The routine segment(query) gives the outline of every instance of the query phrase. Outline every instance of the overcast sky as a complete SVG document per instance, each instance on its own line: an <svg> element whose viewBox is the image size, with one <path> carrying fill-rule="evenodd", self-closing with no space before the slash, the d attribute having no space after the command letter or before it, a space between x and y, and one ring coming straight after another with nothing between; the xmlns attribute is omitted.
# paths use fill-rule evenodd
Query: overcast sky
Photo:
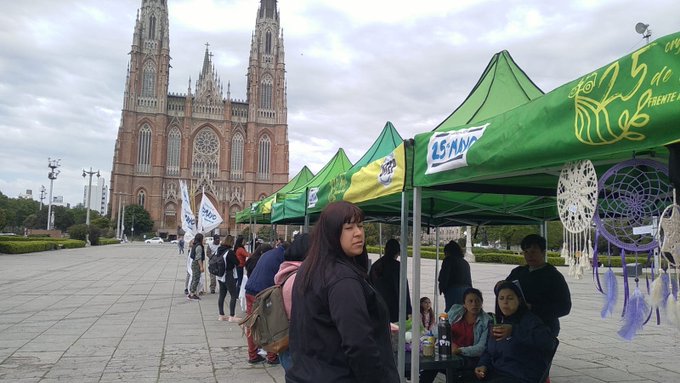
<svg viewBox="0 0 680 383"><path fill-rule="evenodd" d="M286 54L291 177L307 164L316 173L341 146L354 162L367 150L387 121L391 121L404 139L434 128L465 99L494 53L505 49L545 93L639 48L645 43L634 27L640 21L650 24L654 39L680 30L680 0L548 0L526 1L500 0L278 0ZM137 9L142 0L0 0L0 191L13 198L31 188L36 200L42 184L49 190L48 157L61 159L61 173L55 182L53 194L74 205L83 201L82 168L100 170L108 183L123 98L126 71ZM259 0L168 0L170 24L170 92L186 93L189 77L196 79L200 71L206 42L210 43L216 70L223 83L231 82L231 98L244 99L248 56Z"/></svg>

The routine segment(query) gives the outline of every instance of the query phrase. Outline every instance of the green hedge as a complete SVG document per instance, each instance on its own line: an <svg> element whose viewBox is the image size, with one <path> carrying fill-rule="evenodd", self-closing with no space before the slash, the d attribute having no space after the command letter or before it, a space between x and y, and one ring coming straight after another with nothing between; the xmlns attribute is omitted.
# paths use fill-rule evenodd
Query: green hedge
<svg viewBox="0 0 680 383"><path fill-rule="evenodd" d="M119 244L120 242L120 240L115 238L99 238L99 242L98 245L106 245Z"/></svg>
<svg viewBox="0 0 680 383"><path fill-rule="evenodd" d="M66 239L60 239L58 240L32 240L28 241L24 240L16 241L0 241L0 253L13 254L21 254L26 253L60 249L61 248L78 248L85 247L85 242L83 241Z"/></svg>
<svg viewBox="0 0 680 383"><path fill-rule="evenodd" d="M525 261L523 256L517 254L513 251L490 249L473 248L473 252L475 255L476 262L485 263L513 264L518 265L524 265ZM434 247L429 246L421 248L421 258L432 259L436 259L436 251ZM555 266L560 266L564 265L564 259L559 256L550 256L558 253L548 252L548 263L549 263ZM367 246L367 251L370 253L379 253L380 249L378 246ZM443 252L440 248L440 261L444 258ZM412 250L409 246L408 252L409 256L412 256Z"/></svg>
<svg viewBox="0 0 680 383"><path fill-rule="evenodd" d="M599 255L598 258L598 262L602 265L606 267L610 265L610 263L612 267L622 267L621 256L603 256ZM628 265L632 265L636 263L636 261L644 267L648 267L647 260L647 256L641 257L636 257L628 255L626 258L626 262Z"/></svg>

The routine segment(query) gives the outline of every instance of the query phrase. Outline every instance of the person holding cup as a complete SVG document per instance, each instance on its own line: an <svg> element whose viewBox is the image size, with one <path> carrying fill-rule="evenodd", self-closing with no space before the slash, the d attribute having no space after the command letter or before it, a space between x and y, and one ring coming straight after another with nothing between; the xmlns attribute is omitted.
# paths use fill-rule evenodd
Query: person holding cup
<svg viewBox="0 0 680 383"><path fill-rule="evenodd" d="M469 287L463 293L463 304L453 304L448 312L448 316L451 320L452 348L452 353L463 357L465 361L463 369L471 373L486 347L489 330L489 325L491 318L487 313L483 311L483 297L481 291L475 288ZM431 383L439 372L445 373L445 370L422 370L420 376L420 381L424 383Z"/></svg>
<svg viewBox="0 0 680 383"><path fill-rule="evenodd" d="M483 353L475 370L475 374L478 379L493 382L537 382L545 371L549 364L549 356L555 346L555 338L550 330L539 317L529 311L520 287L515 283L508 281L502 281L497 284L495 289L496 297L495 315L490 335L487 340L486 349Z"/></svg>

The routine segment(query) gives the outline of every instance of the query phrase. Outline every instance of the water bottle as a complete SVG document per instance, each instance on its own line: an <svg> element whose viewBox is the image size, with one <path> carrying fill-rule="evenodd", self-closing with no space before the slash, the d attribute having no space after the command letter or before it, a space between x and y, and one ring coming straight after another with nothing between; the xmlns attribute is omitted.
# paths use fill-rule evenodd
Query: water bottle
<svg viewBox="0 0 680 383"><path fill-rule="evenodd" d="M437 339L438 352L440 359L445 358L451 356L451 327L446 313L439 314L438 329L438 341Z"/></svg>

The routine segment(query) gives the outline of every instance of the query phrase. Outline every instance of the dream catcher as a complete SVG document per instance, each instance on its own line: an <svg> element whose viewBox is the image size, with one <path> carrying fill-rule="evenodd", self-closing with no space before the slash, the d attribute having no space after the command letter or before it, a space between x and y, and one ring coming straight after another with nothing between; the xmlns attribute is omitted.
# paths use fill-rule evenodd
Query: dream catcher
<svg viewBox="0 0 680 383"><path fill-rule="evenodd" d="M588 160L566 163L560 173L557 190L557 204L559 216L564 228L563 237L562 255L569 266L569 274L577 279L581 278L584 270L589 270L592 257L591 228L598 197L597 175L593 164Z"/></svg>
<svg viewBox="0 0 680 383"><path fill-rule="evenodd" d="M599 201L594 219L597 227L597 235L602 235L610 244L619 248L623 270L624 292L623 318L625 323L618 334L625 339L631 340L651 316L651 312L639 285L637 252L649 252L647 259L651 259L653 250L659 245L655 235L657 221L666 207L672 202L672 188L669 180L667 167L661 163L647 159L632 159L618 164L609 169L599 181ZM616 284L610 261L609 269L605 275L605 285L607 286L605 307L602 312L603 316L611 315L616 299ZM628 272L626 265L626 251L635 253L635 288L633 294L629 297ZM597 262L597 255L593 256Z"/></svg>
<svg viewBox="0 0 680 383"><path fill-rule="evenodd" d="M675 188L673 191L673 203L664 209L659 220L659 229L657 232L657 240L659 241L660 255L663 259L659 277L653 281L651 296L652 304L658 308L667 308L668 317L676 326L680 327L680 306L678 303L678 281L680 269L680 207L677 203L677 196ZM675 277L671 279L667 272L668 267L675 269ZM669 296L673 298L668 300Z"/></svg>

